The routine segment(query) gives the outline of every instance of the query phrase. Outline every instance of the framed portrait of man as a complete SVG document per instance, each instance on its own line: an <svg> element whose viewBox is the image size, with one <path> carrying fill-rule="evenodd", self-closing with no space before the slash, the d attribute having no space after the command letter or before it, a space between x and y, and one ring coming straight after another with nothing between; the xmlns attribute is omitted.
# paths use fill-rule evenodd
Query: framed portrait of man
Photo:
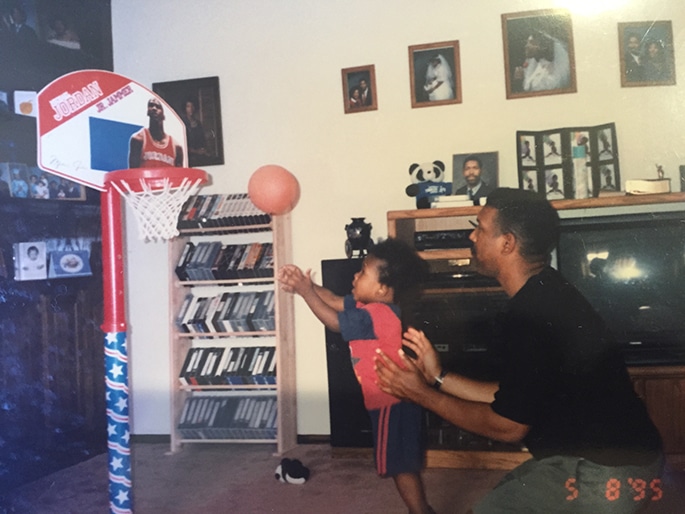
<svg viewBox="0 0 685 514"><path fill-rule="evenodd" d="M621 66L621 87L630 87L672 85L676 85L672 26L671 21L651 21L647 22L618 23L619 43L619 51Z"/></svg>
<svg viewBox="0 0 685 514"><path fill-rule="evenodd" d="M475 205L479 205L481 198L486 198L491 191L498 187L498 152L479 152L477 153L465 153L453 155L453 171L452 190L454 195L467 195L473 201Z"/></svg>
<svg viewBox="0 0 685 514"><path fill-rule="evenodd" d="M461 81L459 47L459 41L448 41L435 43L409 46L409 58L411 93L411 102L412 108L462 103Z"/></svg>
<svg viewBox="0 0 685 514"><path fill-rule="evenodd" d="M378 109L378 102L375 78L375 65L367 65L342 69L342 85L344 110L345 114L369 111Z"/></svg>
<svg viewBox="0 0 685 514"><path fill-rule="evenodd" d="M566 9L548 9L516 13L502 14L502 25L507 99L557 94L573 93L577 91L576 83L574 51L571 15Z"/></svg>

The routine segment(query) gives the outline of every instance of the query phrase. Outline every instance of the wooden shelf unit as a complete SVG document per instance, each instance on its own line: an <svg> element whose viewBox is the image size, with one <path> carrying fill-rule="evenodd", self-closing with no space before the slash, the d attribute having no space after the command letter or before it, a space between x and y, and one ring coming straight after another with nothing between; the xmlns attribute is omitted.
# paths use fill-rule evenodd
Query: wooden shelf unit
<svg viewBox="0 0 685 514"><path fill-rule="evenodd" d="M677 466L685 466L685 366L647 366L629 368L629 372L637 393L642 397L653 420L662 435L668 463ZM472 228L468 220L474 221L482 206L390 211L387 215L389 237L395 237L413 245L415 232L422 231L455 230ZM427 450L427 466L434 467L481 469L511 469L531 457L527 452L448 450ZM685 209L685 193L676 193L645 195L634 195L576 200L560 200L550 202L558 210L628 207L662 204L683 204L674 208ZM471 261L470 249L431 250L420 252L421 256L428 261ZM439 289L440 294L452 293L459 294L463 289ZM491 292L493 288L485 288L484 292ZM438 291L426 290L427 295ZM469 288L469 292L476 293L476 289Z"/></svg>
<svg viewBox="0 0 685 514"><path fill-rule="evenodd" d="M295 367L294 313L292 296L279 290L273 277L264 277L223 280L203 280L181 281L174 271L187 241L219 241L223 244L242 244L248 242L269 242L273 243L274 271L291 260L291 232L289 215L273 216L269 224L263 225L182 229L180 235L169 243L170 287L170 354L171 428L171 452L179 451L183 444L208 443L274 443L279 455L295 447L297 443L296 378ZM195 289L206 292L219 294L226 291L238 291L246 289L272 289L275 296L275 330L271 331L188 333L180 331L176 323L176 318L186 295ZM186 400L197 396L275 398L277 411L275 437L271 438L228 437L212 438L184 438L178 426ZM227 349L232 346L275 346L276 376L275 384L257 384L185 385L180 382L179 375L189 349L201 346L223 346Z"/></svg>

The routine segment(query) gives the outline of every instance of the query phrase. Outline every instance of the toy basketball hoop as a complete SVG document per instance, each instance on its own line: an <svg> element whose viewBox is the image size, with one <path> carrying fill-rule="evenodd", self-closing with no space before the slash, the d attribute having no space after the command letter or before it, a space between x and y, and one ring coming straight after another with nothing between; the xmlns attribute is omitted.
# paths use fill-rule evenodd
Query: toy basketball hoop
<svg viewBox="0 0 685 514"><path fill-rule="evenodd" d="M139 240L168 240L178 235L177 222L181 209L189 197L195 194L207 180L208 176L205 171L193 168L165 167L163 168L136 168L113 171L105 176L105 185L109 184L124 198L135 214L138 227Z"/></svg>

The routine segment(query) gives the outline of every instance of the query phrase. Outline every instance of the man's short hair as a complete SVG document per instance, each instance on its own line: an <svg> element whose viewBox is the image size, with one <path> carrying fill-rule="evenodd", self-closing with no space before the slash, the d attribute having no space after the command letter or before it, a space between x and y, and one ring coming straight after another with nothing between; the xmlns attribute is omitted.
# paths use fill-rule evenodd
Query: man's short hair
<svg viewBox="0 0 685 514"><path fill-rule="evenodd" d="M462 166L462 170L465 169L466 163L469 161L476 161L478 164L479 168L483 169L482 168L482 162L479 156L475 155L476 154L471 154L466 157L463 162Z"/></svg>
<svg viewBox="0 0 685 514"><path fill-rule="evenodd" d="M513 234L519 242L521 256L529 261L548 260L552 250L556 247L559 237L559 216L548 200L536 193L520 189L508 188L497 188L487 196L486 206L497 210L496 221L501 232Z"/></svg>

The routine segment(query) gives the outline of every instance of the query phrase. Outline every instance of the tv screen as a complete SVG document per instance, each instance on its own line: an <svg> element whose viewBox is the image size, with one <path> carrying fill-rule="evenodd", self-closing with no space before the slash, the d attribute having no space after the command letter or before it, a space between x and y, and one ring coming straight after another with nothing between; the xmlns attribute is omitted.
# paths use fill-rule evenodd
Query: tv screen
<svg viewBox="0 0 685 514"><path fill-rule="evenodd" d="M563 219L561 235L557 252L557 265L560 272L583 293L607 323L623 347L627 364L685 364L685 212L667 212L571 219Z"/></svg>

